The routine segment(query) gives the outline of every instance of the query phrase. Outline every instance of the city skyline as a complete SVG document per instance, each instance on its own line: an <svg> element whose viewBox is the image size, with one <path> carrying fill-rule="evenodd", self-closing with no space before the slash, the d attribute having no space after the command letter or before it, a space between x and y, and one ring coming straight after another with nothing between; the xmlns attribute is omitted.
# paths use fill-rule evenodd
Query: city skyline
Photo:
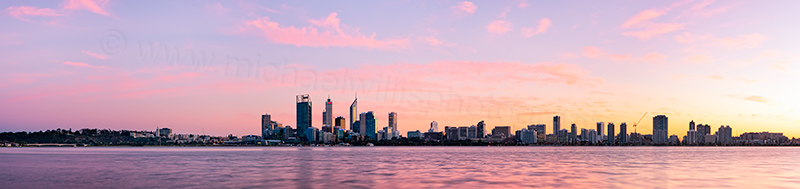
<svg viewBox="0 0 800 189"><path fill-rule="evenodd" d="M97 128L149 130L159 127L187 133L258 135L263 113L271 120L297 128L297 105L290 100L297 94L308 94L319 103L310 104L310 127L318 128L340 116L350 123L362 112L374 111L375 131L388 126L388 112L397 112L399 133L416 130L427 131L434 120L441 128L467 126L485 121L487 133L496 126L510 126L512 132L536 124L547 124L548 135L555 126L561 129L595 129L596 122L613 123L620 132L625 121L627 132L653 133L653 115L668 115L667 136L688 134L690 120L713 128L730 125L733 135L749 132L781 132L790 137L800 137L800 117L796 116L799 92L783 83L800 79L796 42L800 28L785 26L800 14L793 10L800 2L765 2L693 0L665 2L545 2L523 1L351 2L219 2L171 3L77 0L0 3L0 22L6 26L0 33L0 108L0 131L24 131L63 128ZM357 93L359 109L353 116L348 105ZM327 96L333 101L331 111L324 106ZM647 111L648 115L633 129L633 124ZM560 116L558 126L552 124L554 115Z"/></svg>

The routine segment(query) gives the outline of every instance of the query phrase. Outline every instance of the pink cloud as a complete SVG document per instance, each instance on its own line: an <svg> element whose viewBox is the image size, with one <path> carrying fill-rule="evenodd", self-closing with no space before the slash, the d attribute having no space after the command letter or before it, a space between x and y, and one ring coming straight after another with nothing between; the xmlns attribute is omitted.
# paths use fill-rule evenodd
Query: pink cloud
<svg viewBox="0 0 800 189"><path fill-rule="evenodd" d="M80 51L83 53L90 56L94 57L98 59L106 60L108 58L104 55L95 53L88 51L82 50L84 51Z"/></svg>
<svg viewBox="0 0 800 189"><path fill-rule="evenodd" d="M487 28L488 32L497 34L501 35L509 31L514 30L510 27L512 27L512 23L504 20L496 20L492 22L487 26Z"/></svg>
<svg viewBox="0 0 800 189"><path fill-rule="evenodd" d="M474 6L474 3L468 1L464 1L459 3L457 3L459 4L452 7L459 13L474 14L477 8L475 4Z"/></svg>
<svg viewBox="0 0 800 189"><path fill-rule="evenodd" d="M642 57L641 59L644 61L661 61L667 57L667 56L657 52L649 52L643 56Z"/></svg>
<svg viewBox="0 0 800 189"><path fill-rule="evenodd" d="M227 13L231 9L226 8L223 6L222 6L220 2L217 2L212 4L208 4L205 6L205 10L213 14L220 15Z"/></svg>
<svg viewBox="0 0 800 189"><path fill-rule="evenodd" d="M651 9L645 10L630 18L623 23L620 27L624 29L629 30L622 33L622 35L630 36L635 37L641 39L648 39L652 37L660 35L679 30L684 28L684 24L680 23L667 23L655 22L652 20L666 14L670 10L675 7L680 6L687 2L681 2L673 4L669 7L661 9Z"/></svg>
<svg viewBox="0 0 800 189"><path fill-rule="evenodd" d="M751 34L741 35L736 37L730 38L725 38L717 39L716 42L719 46L725 47L731 49L739 49L754 48L758 47L761 43L765 41L770 38L763 35L756 33Z"/></svg>
<svg viewBox="0 0 800 189"><path fill-rule="evenodd" d="M379 49L393 49L404 48L408 46L409 39L393 39L381 40L375 39L375 33L368 37L362 34L357 30L350 35L343 31L336 13L331 13L328 17L322 20L310 20L311 24L321 27L320 29L313 26L298 28L293 26L281 27L279 23L270 21L268 17L262 17L245 23L245 27L240 29L246 34L253 31L273 42L283 44L288 44L298 46L321 47L363 47Z"/></svg>
<svg viewBox="0 0 800 189"><path fill-rule="evenodd" d="M88 10L94 13L106 16L111 16L111 14L107 11L104 8L108 0L69 0L65 7L63 8L70 10Z"/></svg>
<svg viewBox="0 0 800 189"><path fill-rule="evenodd" d="M521 31L523 36L527 38L527 37L531 37L535 35L545 33L547 29L551 26L551 20L547 18L544 18L539 21L539 26L538 24L537 28L535 32L532 28L522 28Z"/></svg>
<svg viewBox="0 0 800 189"><path fill-rule="evenodd" d="M455 43L448 43L440 40L432 36L428 36L430 37L426 37L425 40L430 46L447 46L451 47L453 46L457 46L457 44Z"/></svg>
<svg viewBox="0 0 800 189"><path fill-rule="evenodd" d="M746 34L735 37L721 38L717 38L710 34L702 35L693 34L688 32L685 32L680 35L675 36L675 41L682 43L700 43L705 45L703 46L721 47L729 49L744 49L755 48L765 41L770 38L758 33Z"/></svg>
<svg viewBox="0 0 800 189"><path fill-rule="evenodd" d="M25 21L31 21L27 19L24 17L29 16L63 16L63 14L58 13L56 10L48 8L40 8L25 6L12 6L4 10L4 12L8 12L8 14L15 18Z"/></svg>
<svg viewBox="0 0 800 189"><path fill-rule="evenodd" d="M641 12L633 17L629 19L620 26L623 28L630 28L635 25L641 22L656 18L666 13L666 11L660 10L650 9Z"/></svg>
<svg viewBox="0 0 800 189"><path fill-rule="evenodd" d="M699 54L695 54L687 57L686 60L687 61L691 63L710 63L715 61L713 57L706 55Z"/></svg>
<svg viewBox="0 0 800 189"><path fill-rule="evenodd" d="M61 64L72 66L79 67L95 68L100 69L105 69L108 67L102 66L96 66L81 62L72 62L66 61Z"/></svg>
<svg viewBox="0 0 800 189"><path fill-rule="evenodd" d="M516 6L519 8L525 8L529 5L527 1L525 0L521 0L519 4Z"/></svg>

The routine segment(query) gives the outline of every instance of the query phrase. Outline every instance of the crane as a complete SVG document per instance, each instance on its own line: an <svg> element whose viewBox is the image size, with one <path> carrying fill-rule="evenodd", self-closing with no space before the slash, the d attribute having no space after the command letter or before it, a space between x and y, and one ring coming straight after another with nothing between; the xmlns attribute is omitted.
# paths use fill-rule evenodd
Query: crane
<svg viewBox="0 0 800 189"><path fill-rule="evenodd" d="M639 122L640 124L640 121L644 118L647 113L646 111L639 120L633 124L634 130L635 130L634 132L638 134L637 130L636 129Z"/></svg>

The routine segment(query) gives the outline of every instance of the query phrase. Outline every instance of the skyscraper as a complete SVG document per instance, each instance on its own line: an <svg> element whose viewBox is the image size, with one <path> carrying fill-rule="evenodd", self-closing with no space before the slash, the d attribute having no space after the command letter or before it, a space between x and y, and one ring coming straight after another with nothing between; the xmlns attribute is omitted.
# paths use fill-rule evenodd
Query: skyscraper
<svg viewBox="0 0 800 189"><path fill-rule="evenodd" d="M732 142L732 131L731 127L726 125L727 126L720 126L719 130L718 128L717 137L718 137L717 142L724 145L731 144Z"/></svg>
<svg viewBox="0 0 800 189"><path fill-rule="evenodd" d="M571 142L573 143L577 141L577 127L575 123L573 123L572 125L571 123L570 133L569 142Z"/></svg>
<svg viewBox="0 0 800 189"><path fill-rule="evenodd" d="M619 140L620 144L626 144L628 141L627 126L625 122L622 122L620 125L620 131L618 135Z"/></svg>
<svg viewBox="0 0 800 189"><path fill-rule="evenodd" d="M557 115L553 117L553 133L556 135L558 135L558 131L560 130L560 116Z"/></svg>
<svg viewBox="0 0 800 189"><path fill-rule="evenodd" d="M482 120L477 124L476 133L477 138L484 138L485 134L485 124L483 120Z"/></svg>
<svg viewBox="0 0 800 189"><path fill-rule="evenodd" d="M333 125L333 119L332 114L333 116L333 105L331 100L329 96L325 104L325 110L323 113L323 125Z"/></svg>
<svg viewBox="0 0 800 189"><path fill-rule="evenodd" d="M395 112L390 112L388 115L388 121L389 131L391 132L391 136L386 137L388 138L397 137L399 138L399 132L397 126L397 113Z"/></svg>
<svg viewBox="0 0 800 189"><path fill-rule="evenodd" d="M357 95L350 107L350 126L351 130L358 130L355 128L360 126L355 124L358 119L357 115L358 116L359 115L357 111Z"/></svg>
<svg viewBox="0 0 800 189"><path fill-rule="evenodd" d="M614 145L615 143L615 125L612 123L608 123L608 129L607 140L609 145Z"/></svg>
<svg viewBox="0 0 800 189"><path fill-rule="evenodd" d="M684 139L684 143L687 144L696 144L698 140L696 128L695 130L695 124L693 120L689 122L689 129L687 132L686 138Z"/></svg>
<svg viewBox="0 0 800 189"><path fill-rule="evenodd" d="M296 116L297 136L300 137L301 141L307 141L306 135L305 133L308 128L312 126L312 103L310 98L308 94L301 95L296 95Z"/></svg>
<svg viewBox="0 0 800 189"><path fill-rule="evenodd" d="M603 131L605 131L604 126L605 128L604 122L597 122L597 127L595 131L595 133L599 136L596 136L596 139L599 141L603 141L603 139L605 135Z"/></svg>
<svg viewBox="0 0 800 189"><path fill-rule="evenodd" d="M361 135L367 137L368 139L375 140L377 139L376 134L376 119L373 112L369 111L370 112L362 113L360 115L360 131L362 131Z"/></svg>
<svg viewBox="0 0 800 189"><path fill-rule="evenodd" d="M658 115L654 117L653 118L653 143L658 144L665 144L669 142L668 139L668 120L666 116L664 115Z"/></svg>
<svg viewBox="0 0 800 189"><path fill-rule="evenodd" d="M342 129L346 129L346 124L347 126L346 119L344 117L340 116L336 118L335 117L334 126L336 126Z"/></svg>
<svg viewBox="0 0 800 189"><path fill-rule="evenodd" d="M273 128L272 129L272 125L271 116L268 114L263 114L262 117L261 124L262 138L266 139L271 133L270 133Z"/></svg>
<svg viewBox="0 0 800 189"><path fill-rule="evenodd" d="M438 132L438 123L436 121L432 121L431 124L431 126L428 132Z"/></svg>

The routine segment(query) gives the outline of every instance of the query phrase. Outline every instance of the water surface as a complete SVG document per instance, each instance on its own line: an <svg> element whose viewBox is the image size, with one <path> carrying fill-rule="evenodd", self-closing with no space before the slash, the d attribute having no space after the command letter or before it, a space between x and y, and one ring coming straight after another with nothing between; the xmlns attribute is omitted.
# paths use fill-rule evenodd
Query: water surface
<svg viewBox="0 0 800 189"><path fill-rule="evenodd" d="M554 188L800 188L800 148L792 147L84 147L80 148L0 148L0 188L445 188L512 188L529 187Z"/></svg>

